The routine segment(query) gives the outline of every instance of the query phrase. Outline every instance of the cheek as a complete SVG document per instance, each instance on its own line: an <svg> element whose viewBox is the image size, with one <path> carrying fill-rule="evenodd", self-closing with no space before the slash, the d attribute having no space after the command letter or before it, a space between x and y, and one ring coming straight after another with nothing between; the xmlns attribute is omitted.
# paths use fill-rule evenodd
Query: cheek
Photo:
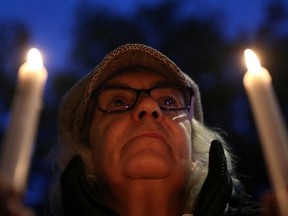
<svg viewBox="0 0 288 216"><path fill-rule="evenodd" d="M188 118L187 114L184 114L180 115L176 116L178 117L174 117L170 123L170 131L172 131L172 136L174 136L170 138L175 140L175 145L174 147L177 151L180 157L190 160L191 160L192 150L192 146L191 141L192 127L191 123L188 119Z"/></svg>
<svg viewBox="0 0 288 216"><path fill-rule="evenodd" d="M180 134L179 135L180 138L181 136L184 140L183 141L191 146L192 128L192 124L190 120L189 119L189 114L181 114L183 115L178 115L178 116L173 118L173 123L177 125L176 129L177 127L176 133Z"/></svg>
<svg viewBox="0 0 288 216"><path fill-rule="evenodd" d="M95 162L97 163L96 166L98 166L103 163L108 164L117 162L117 152L121 148L121 144L125 137L123 136L124 132L123 131L126 127L125 125L127 121L123 121L122 118L113 118L113 116L104 116L100 114L99 116L95 115L90 125L89 132L89 147Z"/></svg>
<svg viewBox="0 0 288 216"><path fill-rule="evenodd" d="M111 116L108 116L96 110L93 115L90 123L89 132L89 143L90 149L101 149L106 145L104 144L109 143L109 139L113 138L113 131L117 131L118 130L113 130L114 125L118 125L116 124Z"/></svg>
<svg viewBox="0 0 288 216"><path fill-rule="evenodd" d="M181 121L180 119L174 120L174 128L173 135L177 138L176 142L175 149L176 161L178 161L179 169L183 175L189 178L195 170L195 163L193 158L192 149L192 127L191 122L187 119L189 118L181 118Z"/></svg>
<svg viewBox="0 0 288 216"><path fill-rule="evenodd" d="M192 139L191 137L192 133L192 129L191 122L188 120L184 120L186 121L182 121L178 123L180 128L180 133L182 133L183 141L183 142L185 146L185 152L186 150L188 154L189 152L189 157L191 157L192 145Z"/></svg>
<svg viewBox="0 0 288 216"><path fill-rule="evenodd" d="M111 142L109 142L109 137L110 130L109 126L112 125L111 122L110 118L109 118L96 110L93 115L90 123L89 132L89 148L91 152L93 157L97 164L98 165L104 156L105 150L106 152L105 148L110 147L106 145Z"/></svg>
<svg viewBox="0 0 288 216"><path fill-rule="evenodd" d="M89 139L89 148L93 157L94 161L96 161L96 164L99 165L99 161L101 161L103 153L103 148L105 144L105 131L102 131L101 128L98 127L99 124L95 123L97 122L92 121L89 130L89 135L88 133Z"/></svg>
<svg viewBox="0 0 288 216"><path fill-rule="evenodd" d="M193 129L191 121L187 120L180 122L179 123L179 124L183 131L183 137L185 137L186 141L186 150L187 156L189 159L189 163L188 165L190 171L195 172L196 166L196 161L193 155L192 148L192 131Z"/></svg>

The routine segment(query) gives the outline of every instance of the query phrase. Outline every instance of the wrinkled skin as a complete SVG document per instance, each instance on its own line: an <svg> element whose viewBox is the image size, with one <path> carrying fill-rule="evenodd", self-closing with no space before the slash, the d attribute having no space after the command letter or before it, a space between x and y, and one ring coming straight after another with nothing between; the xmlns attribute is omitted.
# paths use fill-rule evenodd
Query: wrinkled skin
<svg viewBox="0 0 288 216"><path fill-rule="evenodd" d="M190 119L191 115L187 110L168 113L160 109L156 101L144 93L139 98L137 103L133 109L126 112L113 114L100 112L95 106L91 119L89 131L89 146L93 156L97 181L100 189L105 187L104 200L109 203L113 202L116 197L121 196L127 192L132 193L136 190L138 194L146 194L145 185L149 186L147 192L153 188L153 184L157 188L156 183L173 191L179 193L179 197L184 197L185 189L186 184L193 171L193 161L191 149L191 138L192 128ZM147 89L163 83L171 83L164 77L156 73L145 70L139 71L127 71L110 79L106 84L114 84L131 87L137 89ZM122 191L123 185L133 187L133 189L127 188ZM116 187L119 194L114 194ZM165 189L162 187L162 193L165 194ZM148 180L157 180L152 182ZM156 193L156 189L152 192Z"/></svg>

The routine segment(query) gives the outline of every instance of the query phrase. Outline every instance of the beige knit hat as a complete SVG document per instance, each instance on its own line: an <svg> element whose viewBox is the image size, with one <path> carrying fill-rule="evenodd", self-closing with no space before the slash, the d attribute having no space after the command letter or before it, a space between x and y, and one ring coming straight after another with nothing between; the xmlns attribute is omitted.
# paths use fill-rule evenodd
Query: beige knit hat
<svg viewBox="0 0 288 216"><path fill-rule="evenodd" d="M203 123L203 116L199 90L195 82L184 73L167 57L158 51L145 45L139 44L126 44L118 48L111 52L102 60L98 66L79 81L64 95L59 114L59 124L58 122L59 130L59 137L62 141L66 140L66 142L70 140L76 141L80 139L85 116L92 91L107 80L119 69L123 67L135 65L150 68L160 73L176 84L188 86L193 88L195 100L194 107L194 118Z"/></svg>

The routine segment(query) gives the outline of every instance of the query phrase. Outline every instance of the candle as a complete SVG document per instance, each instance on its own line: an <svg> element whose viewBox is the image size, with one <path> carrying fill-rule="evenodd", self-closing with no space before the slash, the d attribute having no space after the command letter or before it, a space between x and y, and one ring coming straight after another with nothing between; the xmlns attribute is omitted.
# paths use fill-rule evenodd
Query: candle
<svg viewBox="0 0 288 216"><path fill-rule="evenodd" d="M260 63L255 53L251 50L247 49L245 53L246 62L248 70L245 75L243 81L252 109L254 117L262 145L263 152L265 157L272 184L274 188L281 215L286 216L288 215L288 204L287 206L288 194L286 185L287 179L287 167L288 163L287 156L288 153L287 130L284 122L271 84L272 80L270 74L265 68L261 67Z"/></svg>
<svg viewBox="0 0 288 216"><path fill-rule="evenodd" d="M42 107L42 98L44 86L47 78L47 72L42 63L42 59L40 53L37 49L33 48L28 53L26 62L19 68L16 92L13 99L10 121L4 140L2 147L0 169L1 175L9 186L18 192L22 193L24 190L26 182L35 140L34 141L36 132L39 115Z"/></svg>

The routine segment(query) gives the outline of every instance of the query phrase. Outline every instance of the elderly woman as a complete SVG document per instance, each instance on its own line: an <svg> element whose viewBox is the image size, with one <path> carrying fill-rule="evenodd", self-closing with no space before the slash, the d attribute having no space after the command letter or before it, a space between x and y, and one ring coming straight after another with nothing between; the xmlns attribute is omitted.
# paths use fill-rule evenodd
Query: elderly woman
<svg viewBox="0 0 288 216"><path fill-rule="evenodd" d="M59 143L53 153L57 158L59 184L56 183L47 208L47 215L135 215L139 216L144 215L200 215L260 215L259 211L247 203L246 196L241 191L240 184L233 173L231 156L223 139L216 133L204 126L200 96L198 86L167 57L153 48L140 44L126 44L109 53L95 69L72 87L64 97L61 105L59 117Z"/></svg>

